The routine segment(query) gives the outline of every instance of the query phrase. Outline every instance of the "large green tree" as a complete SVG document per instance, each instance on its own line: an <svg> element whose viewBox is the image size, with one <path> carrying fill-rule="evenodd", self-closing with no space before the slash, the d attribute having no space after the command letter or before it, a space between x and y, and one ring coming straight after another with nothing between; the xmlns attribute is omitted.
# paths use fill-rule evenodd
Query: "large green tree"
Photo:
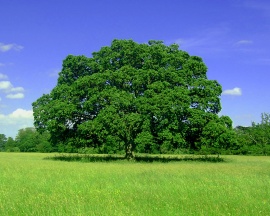
<svg viewBox="0 0 270 216"><path fill-rule="evenodd" d="M231 130L217 115L221 109L220 100L222 89L217 81L207 79L207 68L200 57L191 56L186 52L180 50L177 44L167 46L160 41L151 41L147 44L138 44L131 40L114 40L111 46L103 47L98 52L94 52L91 57L69 55L63 62L63 68L59 74L58 83L50 93L44 95L33 103L34 119L35 126L39 132L50 131L51 141L57 146L65 146L68 150L83 147L96 147L102 152L115 152L124 150L127 158L133 158L133 151L155 153L168 153L178 148L199 149L203 143L211 143L206 139L211 139L211 131L216 129L215 123L220 129L215 138L215 146L219 141L218 136L222 136ZM211 126L205 127L211 123Z"/></svg>

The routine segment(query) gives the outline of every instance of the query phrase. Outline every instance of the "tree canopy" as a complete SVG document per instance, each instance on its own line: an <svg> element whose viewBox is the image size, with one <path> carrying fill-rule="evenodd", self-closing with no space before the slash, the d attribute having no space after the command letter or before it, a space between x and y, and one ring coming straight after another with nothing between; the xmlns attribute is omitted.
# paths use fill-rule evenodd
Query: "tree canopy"
<svg viewBox="0 0 270 216"><path fill-rule="evenodd" d="M162 41L151 41L147 44L139 44L131 40L113 40L110 46L102 47L99 52L94 52L91 57L69 55L63 62L62 70L59 75L57 84L49 94L45 94L32 104L34 113L34 124L39 132L48 131L55 146L61 146L70 150L85 147L93 147L104 153L125 152L127 158L133 157L133 152L160 153L168 153L174 150L183 148L197 150L203 146L216 147L220 146L225 147L234 143L234 133L232 129L232 122L229 117L216 115L221 111L220 96L223 88L217 81L207 79L207 68L200 57L190 55L186 52L179 49L178 45L174 44L167 46Z"/></svg>

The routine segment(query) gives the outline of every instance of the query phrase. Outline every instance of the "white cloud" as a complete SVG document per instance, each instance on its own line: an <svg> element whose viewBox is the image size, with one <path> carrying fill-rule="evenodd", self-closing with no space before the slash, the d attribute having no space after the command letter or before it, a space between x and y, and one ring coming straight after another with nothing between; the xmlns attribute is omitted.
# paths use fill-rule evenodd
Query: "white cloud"
<svg viewBox="0 0 270 216"><path fill-rule="evenodd" d="M241 96L242 94L242 90L240 88L236 87L235 88L226 90L222 92L222 95L228 95Z"/></svg>
<svg viewBox="0 0 270 216"><path fill-rule="evenodd" d="M20 99L24 98L24 94L22 93L17 93L15 94L9 94L5 97L7 98L12 99Z"/></svg>
<svg viewBox="0 0 270 216"><path fill-rule="evenodd" d="M51 77L58 77L59 73L61 70L62 69L53 69L48 72L50 78Z"/></svg>
<svg viewBox="0 0 270 216"><path fill-rule="evenodd" d="M14 64L12 62L4 63L0 62L0 67L9 66Z"/></svg>
<svg viewBox="0 0 270 216"><path fill-rule="evenodd" d="M266 65L270 65L270 58L260 58L262 59L258 59L257 62L260 64Z"/></svg>
<svg viewBox="0 0 270 216"><path fill-rule="evenodd" d="M24 94L21 92L24 92L24 88L22 87L13 87L13 86L10 81L0 81L0 90L1 90L8 95L6 95L6 98L13 99L20 99L24 98Z"/></svg>
<svg viewBox="0 0 270 216"><path fill-rule="evenodd" d="M208 43L207 42L208 38L190 38L188 39L180 38L176 40L175 39L175 43L179 44L181 49L181 47L187 48L192 47L198 47L203 46Z"/></svg>
<svg viewBox="0 0 270 216"><path fill-rule="evenodd" d="M33 119L33 111L31 110L26 110L19 108L7 116L10 118L13 119Z"/></svg>
<svg viewBox="0 0 270 216"><path fill-rule="evenodd" d="M12 83L11 85L10 81L0 81L0 90L8 91L13 88Z"/></svg>
<svg viewBox="0 0 270 216"><path fill-rule="evenodd" d="M10 89L10 92L23 92L24 90L24 88L22 87L14 87Z"/></svg>
<svg viewBox="0 0 270 216"><path fill-rule="evenodd" d="M237 45L248 45L253 44L253 41L251 40L242 40L238 41L234 44Z"/></svg>
<svg viewBox="0 0 270 216"><path fill-rule="evenodd" d="M33 116L33 111L31 110L27 110L20 108L17 109L11 113L6 115L4 114L0 114L0 134L5 134L7 137L10 136L14 138L15 138L16 135L19 129L20 129L28 127L33 127L33 123L34 119Z"/></svg>
<svg viewBox="0 0 270 216"><path fill-rule="evenodd" d="M23 49L23 46L12 43L13 44L8 44L0 43L0 51L2 52L6 52L10 50L12 50L19 51Z"/></svg>
<svg viewBox="0 0 270 216"><path fill-rule="evenodd" d="M0 79L7 79L8 78L7 75L0 73ZM0 66L1 66L1 65L0 64Z"/></svg>
<svg viewBox="0 0 270 216"><path fill-rule="evenodd" d="M179 44L181 50L185 50L196 55L200 54L201 53L225 52L228 50L228 46L231 45L231 41L228 40L228 36L230 32L230 29L224 25L225 26L220 26L216 28L212 28L204 29L200 31L196 34L191 37L181 38L174 40L165 42L169 44L174 43Z"/></svg>
<svg viewBox="0 0 270 216"><path fill-rule="evenodd" d="M269 17L270 15L270 5L269 1L264 1L266 2L260 1L248 0L250 1L245 1L244 4L245 7L253 9L258 11L264 16Z"/></svg>

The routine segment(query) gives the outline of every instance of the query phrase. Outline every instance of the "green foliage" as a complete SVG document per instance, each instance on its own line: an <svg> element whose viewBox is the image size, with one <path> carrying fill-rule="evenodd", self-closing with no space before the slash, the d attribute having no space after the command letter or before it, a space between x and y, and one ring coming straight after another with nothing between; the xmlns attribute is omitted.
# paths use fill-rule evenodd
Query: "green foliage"
<svg viewBox="0 0 270 216"><path fill-rule="evenodd" d="M17 146L16 148L16 144L13 138L11 137L5 138L7 137L3 134L0 134L0 151L13 152L20 152L20 150Z"/></svg>
<svg viewBox="0 0 270 216"><path fill-rule="evenodd" d="M38 139L37 141L36 136L35 129L33 128L24 128L26 129L21 129L19 130L17 135L15 139L15 141L17 145L17 147L19 147L22 152L34 152L36 151L36 147L38 143Z"/></svg>
<svg viewBox="0 0 270 216"><path fill-rule="evenodd" d="M0 134L0 149L1 151L12 152L51 152L55 150L51 144L49 140L50 136L48 132L44 132L43 134L38 133L35 129L36 128L25 128L19 130L15 140L11 137L5 138L5 135Z"/></svg>
<svg viewBox="0 0 270 216"><path fill-rule="evenodd" d="M264 155L270 155L270 114L264 113L262 113L261 118L261 122L257 124L253 122L251 127L245 127L239 126L235 128L235 130L237 134L237 140L238 144L237 149L233 152L236 154L243 154Z"/></svg>
<svg viewBox="0 0 270 216"><path fill-rule="evenodd" d="M4 134L0 134L0 151L4 151L5 149L5 147L7 140L6 136Z"/></svg>
<svg viewBox="0 0 270 216"><path fill-rule="evenodd" d="M178 45L174 44L169 46L164 45L162 41L151 41L147 44L138 44L131 40L114 40L110 47L102 47L99 52L94 52L91 58L69 55L63 62L63 67L60 73L56 87L48 94L44 95L33 103L34 119L34 125L39 132L50 132L52 146L58 146L58 150L72 152L81 148L96 148L101 153L114 153L125 150L127 158L133 158L133 151L152 153L170 153L179 148L198 150L204 145L217 148L221 146L225 148L234 144L234 135L231 130L229 117L218 117L217 115L221 109L219 97L222 91L220 84L214 80L208 80L206 74L207 68L200 57L192 56L185 52L178 49Z"/></svg>
<svg viewBox="0 0 270 216"><path fill-rule="evenodd" d="M97 149L92 147L87 147L83 148L79 148L78 151L79 154L98 154L99 153Z"/></svg>
<svg viewBox="0 0 270 216"><path fill-rule="evenodd" d="M5 151L8 152L20 152L20 149L17 147L11 147L13 148L9 148Z"/></svg>
<svg viewBox="0 0 270 216"><path fill-rule="evenodd" d="M210 121L203 129L201 143L203 145L206 147L209 147L213 149L216 149L216 153L220 153L219 150L222 149L227 149L236 144L236 135L234 131L232 129L232 122L230 118L226 116L221 116L221 117Z"/></svg>

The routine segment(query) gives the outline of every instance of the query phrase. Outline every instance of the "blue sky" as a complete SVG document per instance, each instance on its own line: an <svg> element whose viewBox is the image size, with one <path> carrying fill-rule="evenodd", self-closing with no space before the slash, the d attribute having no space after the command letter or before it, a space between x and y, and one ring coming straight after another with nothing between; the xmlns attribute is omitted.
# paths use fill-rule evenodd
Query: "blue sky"
<svg viewBox="0 0 270 216"><path fill-rule="evenodd" d="M89 0L24 0L0 0L0 134L15 137L19 129L33 126L32 103L43 94L49 93L56 84L58 73L61 69L63 59L69 54L91 56L92 52L97 51L103 46L109 45L113 39L132 39L139 43L144 43L150 40L162 40L167 44L178 43L181 49L186 51L191 55L201 56L208 68L208 78L217 80L223 86L223 93L221 97L222 109L220 114L231 116L235 126L239 125L248 126L252 121L259 122L261 113L265 112L270 113L270 82L270 2L266 0L193 0L186 1L176 0L116 0L112 1L106 0L93 1Z"/></svg>

